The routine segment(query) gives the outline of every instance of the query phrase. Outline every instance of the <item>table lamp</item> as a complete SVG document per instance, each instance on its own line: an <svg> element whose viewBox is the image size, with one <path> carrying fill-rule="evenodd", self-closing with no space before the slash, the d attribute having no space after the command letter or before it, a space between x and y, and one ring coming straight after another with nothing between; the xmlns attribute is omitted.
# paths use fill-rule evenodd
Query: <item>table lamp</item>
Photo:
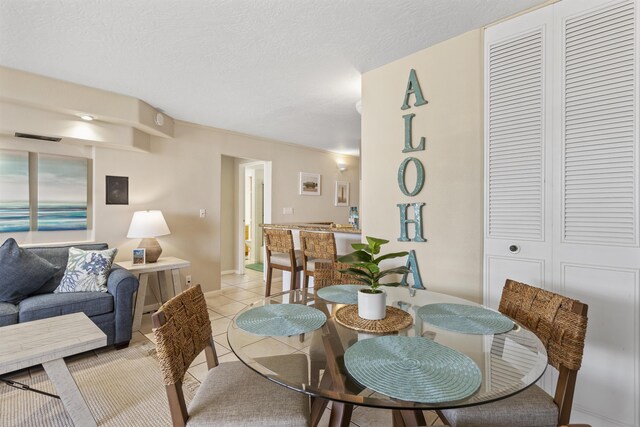
<svg viewBox="0 0 640 427"><path fill-rule="evenodd" d="M146 263L156 263L162 251L162 249L155 237L171 234L161 211L157 210L149 210L145 211L135 211L127 235L128 238L142 238L138 248L145 248Z"/></svg>

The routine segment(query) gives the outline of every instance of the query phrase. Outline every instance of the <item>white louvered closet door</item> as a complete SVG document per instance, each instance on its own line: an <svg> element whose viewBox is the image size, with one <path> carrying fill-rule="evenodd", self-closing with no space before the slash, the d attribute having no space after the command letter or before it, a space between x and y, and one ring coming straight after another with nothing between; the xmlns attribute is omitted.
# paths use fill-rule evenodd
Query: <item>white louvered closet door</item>
<svg viewBox="0 0 640 427"><path fill-rule="evenodd" d="M553 158L554 185L553 290L586 302L589 306L589 321L583 366L578 375L572 422L586 422L596 426L640 426L640 335L639 314L640 310L639 185L638 71L639 59L637 3L633 1L564 0L556 5L555 26L559 38L554 55L554 72L555 112Z"/></svg>
<svg viewBox="0 0 640 427"><path fill-rule="evenodd" d="M564 0L539 10L489 28L485 33L486 82L485 89L485 303L496 308L505 278L509 277L581 300L589 305L589 322L583 364L578 376L571 422L601 426L640 426L640 142L639 138L640 34L638 19L638 2L633 0ZM543 386L549 392L555 382L546 376ZM508 252L512 244L520 250L515 253ZM536 49L542 45L541 61Z"/></svg>
<svg viewBox="0 0 640 427"><path fill-rule="evenodd" d="M545 8L487 29L485 33L485 272L484 300L487 305L497 308L506 278L515 278L543 288L551 275L550 181L545 176L550 173L550 154L547 144L551 137L551 126L547 125L551 117L551 85L547 82L552 68L547 54L552 48L552 9Z"/></svg>

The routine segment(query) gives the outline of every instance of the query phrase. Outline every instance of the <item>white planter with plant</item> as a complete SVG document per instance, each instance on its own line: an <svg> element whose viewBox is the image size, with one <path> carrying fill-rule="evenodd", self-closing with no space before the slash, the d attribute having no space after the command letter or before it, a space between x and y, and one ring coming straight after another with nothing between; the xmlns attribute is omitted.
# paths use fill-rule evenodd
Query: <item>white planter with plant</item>
<svg viewBox="0 0 640 427"><path fill-rule="evenodd" d="M358 315L362 318L369 320L382 320L386 315L386 293L379 286L397 286L401 283L379 283L380 279L392 274L404 274L409 272L408 268L404 266L393 267L382 271L379 265L382 261L409 255L406 251L377 256L380 252L380 247L390 241L366 236L367 244L361 243L355 243L351 245L355 251L338 259L342 263L349 264L353 267L339 271L354 277L355 281L367 285L369 288L358 290Z"/></svg>

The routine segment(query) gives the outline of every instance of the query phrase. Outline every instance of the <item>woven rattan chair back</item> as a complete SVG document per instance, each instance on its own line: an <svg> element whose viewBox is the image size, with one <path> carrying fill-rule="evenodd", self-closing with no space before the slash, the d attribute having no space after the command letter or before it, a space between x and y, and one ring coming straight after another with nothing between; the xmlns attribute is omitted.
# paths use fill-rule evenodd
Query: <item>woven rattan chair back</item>
<svg viewBox="0 0 640 427"><path fill-rule="evenodd" d="M336 257L336 247L335 238L333 233L315 232L300 231L300 241L303 254L310 258L317 258L335 261Z"/></svg>
<svg viewBox="0 0 640 427"><path fill-rule="evenodd" d="M266 228L264 230L264 240L267 251L274 253L288 253L294 250L294 244L291 230L272 229Z"/></svg>
<svg viewBox="0 0 640 427"><path fill-rule="evenodd" d="M152 315L153 331L157 342L156 350L166 389L168 396L171 414L174 426L184 426L188 418L187 410L182 389L182 381L188 368L195 358L204 350L209 370L218 364L217 357L213 346L211 326L205 298L199 284L186 290L163 304L157 312Z"/></svg>
<svg viewBox="0 0 640 427"><path fill-rule="evenodd" d="M264 228L264 240L266 252L266 260L267 268L265 292L266 297L271 296L271 286L273 269L288 271L291 273L291 289L297 289L298 286L297 273L302 270L302 265L298 265L294 246L293 235L291 230ZM289 258L288 265L281 265L272 263L272 253L282 253L287 254Z"/></svg>
<svg viewBox="0 0 640 427"><path fill-rule="evenodd" d="M342 273L338 270L343 270L352 267L351 265L339 262L335 262L331 263L316 263L314 281L314 289L317 290L329 286L343 284L354 284L358 283L353 276Z"/></svg>
<svg viewBox="0 0 640 427"><path fill-rule="evenodd" d="M534 332L544 344L548 354L549 364L556 368L560 372L554 401L559 408L559 425L565 425L569 422L577 373L581 366L586 334L588 305L552 292L508 279L505 284L499 307L499 311L515 320Z"/></svg>
<svg viewBox="0 0 640 427"><path fill-rule="evenodd" d="M315 276L314 271L309 269L309 263L310 259L321 259L335 262L337 257L335 238L334 233L316 232L312 232L300 231L300 242L302 253L303 277L303 288L307 288L309 284L309 277Z"/></svg>

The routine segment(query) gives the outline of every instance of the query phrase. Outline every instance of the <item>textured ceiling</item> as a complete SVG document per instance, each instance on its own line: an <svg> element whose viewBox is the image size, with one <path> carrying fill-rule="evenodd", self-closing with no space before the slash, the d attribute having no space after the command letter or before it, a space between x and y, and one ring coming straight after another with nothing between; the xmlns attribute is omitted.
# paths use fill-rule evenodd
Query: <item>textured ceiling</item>
<svg viewBox="0 0 640 427"><path fill-rule="evenodd" d="M0 64L10 67L140 98L178 119L343 153L356 153L360 136L360 118L354 107L360 96L360 74L454 36L543 2L536 0L241 0L0 0Z"/></svg>

